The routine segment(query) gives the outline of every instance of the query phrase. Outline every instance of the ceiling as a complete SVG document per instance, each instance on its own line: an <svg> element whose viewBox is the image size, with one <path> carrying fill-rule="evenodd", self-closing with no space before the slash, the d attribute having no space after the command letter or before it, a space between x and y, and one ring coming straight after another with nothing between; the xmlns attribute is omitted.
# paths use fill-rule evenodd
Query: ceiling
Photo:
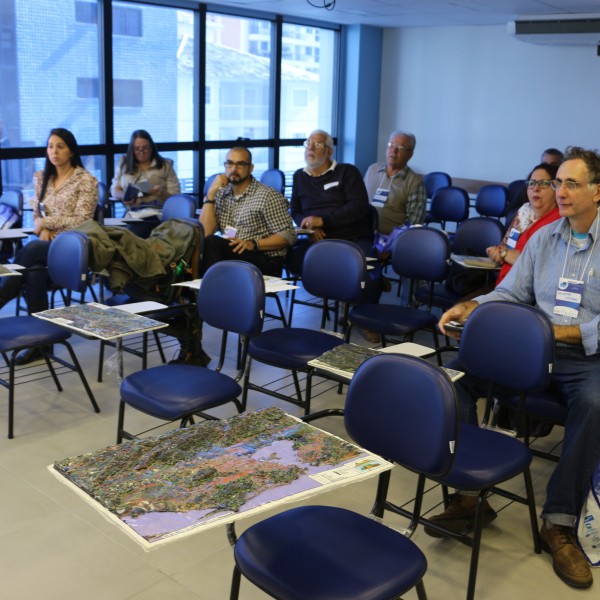
<svg viewBox="0 0 600 600"><path fill-rule="evenodd" d="M311 0L311 3L320 7L311 6L308 0L212 0L207 0L210 5L231 6L270 13L282 14L342 24L359 24L386 27L420 27L474 25L500 25L524 16L573 16L582 15L600 17L600 0L336 0L334 8L330 10L321 7L335 0Z"/></svg>

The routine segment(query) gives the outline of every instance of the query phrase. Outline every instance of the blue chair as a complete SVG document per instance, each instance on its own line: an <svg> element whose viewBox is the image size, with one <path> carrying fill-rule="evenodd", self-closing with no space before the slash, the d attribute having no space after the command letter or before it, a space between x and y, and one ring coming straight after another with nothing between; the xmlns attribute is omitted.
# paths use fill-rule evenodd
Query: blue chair
<svg viewBox="0 0 600 600"><path fill-rule="evenodd" d="M71 336L69 330L33 316L16 316L1 319L2 325L0 332L0 351L9 369L8 379L0 379L0 384L8 389L8 438L13 439L14 433L15 362L19 351L27 349L37 349L41 352L58 391L63 391L50 359L73 371L78 373L87 395L96 413L101 412L99 408L71 345L67 341ZM83 291L87 285L87 244L84 240L85 236L74 230L59 234L50 246L47 261L49 274L57 286L67 289L69 294L73 291ZM63 345L68 351L71 363L55 355L52 347L58 344Z"/></svg>
<svg viewBox="0 0 600 600"><path fill-rule="evenodd" d="M215 178L217 177L218 173L215 173L208 177L205 182L203 189L203 197L206 197L209 190Z"/></svg>
<svg viewBox="0 0 600 600"><path fill-rule="evenodd" d="M286 327L268 330L250 340L248 352L250 359L244 383L244 392L242 404L246 405L247 395L250 390L258 391L302 407L306 415L310 413L311 387L313 369L308 365L309 361L340 344L344 343L344 340L329 333L306 328ZM366 275L366 263L363 253L356 244L342 240L322 240L310 246L305 256L303 264L303 286L310 294L325 299L344 303L344 323L347 319L348 305L358 302L361 297ZM297 396L292 397L259 385L250 381L252 361L257 361L275 367L291 371ZM299 372L306 373L306 387L303 399L298 377ZM323 316L322 327L324 327L325 314Z"/></svg>
<svg viewBox="0 0 600 600"><path fill-rule="evenodd" d="M495 184L492 184L481 187L476 197L475 206L477 212L480 216L491 217L499 219L505 216L508 204L508 190L506 186Z"/></svg>
<svg viewBox="0 0 600 600"><path fill-rule="evenodd" d="M429 172L423 178L423 182L426 192L427 198L432 199L434 195L440 188L452 186L452 179L446 172Z"/></svg>
<svg viewBox="0 0 600 600"><path fill-rule="evenodd" d="M410 539L374 520L342 508L319 506L305 506L283 512L251 526L234 543L235 564L230 599L238 599L241 574L273 598L290 600L391 600L415 587L419 600L427 598L422 580L427 568L425 556ZM422 360L398 355L381 355L368 360L360 366L350 384L345 404L344 421L350 437L360 446L401 464L410 461L419 469L432 476L445 476L452 464L451 444L456 440L456 404L452 384L442 370ZM230 540L236 540L230 525Z"/></svg>
<svg viewBox="0 0 600 600"><path fill-rule="evenodd" d="M499 220L487 217L472 217L462 222L458 227L452 243L452 252L459 255L486 256L486 247L500 244L503 237L503 226ZM420 284L415 291L415 297L418 303L440 308L445 311L466 295L454 289L452 281L458 272L473 278L473 286L478 287L490 286L495 278L497 271L489 271L466 269L458 265L451 265L447 280L442 283L435 283L432 289L428 284Z"/></svg>
<svg viewBox="0 0 600 600"><path fill-rule="evenodd" d="M424 281L432 287L434 283L444 281L447 275L450 250L450 243L444 232L429 227L413 227L401 234L394 243L391 259L391 265L395 273L410 282L408 307L395 304L363 304L353 307L349 314L350 325L377 332L381 335L383 348L387 343L386 337L400 337L411 340L417 331L427 329L432 331L435 348L439 350L438 332L435 326L438 318L429 311L417 308L413 300L416 287L419 282Z"/></svg>
<svg viewBox="0 0 600 600"><path fill-rule="evenodd" d="M459 357L465 369L477 377L489 383L485 413L482 424L496 426L498 406L503 405L514 410L516 427L524 432L524 442L529 445L529 420L533 417L564 427L567 416L567 407L556 390L548 389L554 356L554 336L552 324L544 314L534 307L508 302L491 302L480 305L469 317L460 341ZM495 393L496 385L516 391L513 395ZM556 460L556 456L532 449L533 454ZM502 355L501 365L488 359L494 355Z"/></svg>
<svg viewBox="0 0 600 600"><path fill-rule="evenodd" d="M196 219L196 201L193 196L186 194L177 194L169 197L164 203L162 209L161 221L165 221L172 218L183 219Z"/></svg>
<svg viewBox="0 0 600 600"><path fill-rule="evenodd" d="M135 437L124 429L125 407L129 406L163 421L180 421L182 426L194 421L194 415L209 419L214 417L203 411L232 402L240 413L246 408L238 399L242 391L238 381L242 378L247 356L249 339L259 334L263 325L265 296L263 276L256 266L242 261L223 261L212 266L205 274L198 295L198 311L205 323L223 331L219 363L214 371L203 367L183 364L167 364L141 371L128 376L122 381L118 421L117 442ZM235 333L241 337L242 355L238 372L235 378L221 373L225 358L228 332Z"/></svg>
<svg viewBox="0 0 600 600"><path fill-rule="evenodd" d="M373 513L383 518L386 510L410 518L408 530L412 534L420 523L444 537L452 537L472 547L466 599L474 598L482 528L484 502L491 491L528 506L535 553L541 553L533 489L529 466L533 457L528 448L516 439L491 430L458 423L456 402L452 385L448 377L434 365L417 358L399 355L383 355L367 360L357 371L348 392L346 404L346 430L356 443L390 459L418 475L415 499L411 510L388 500L390 471L380 474ZM448 501L448 487L479 492L473 536L448 530L422 516L422 504L427 478L442 485L444 501ZM526 497L496 487L520 474L524 476ZM388 417L395 406L399 414L397 418ZM477 336L478 330L467 321L467 326ZM494 354L488 362L494 365L498 363ZM360 436L360 431L371 432L369 437Z"/></svg>
<svg viewBox="0 0 600 600"><path fill-rule="evenodd" d="M279 169L272 168L264 171L260 178L260 182L272 188L279 193L284 194L285 188L285 176L284 172Z"/></svg>
<svg viewBox="0 0 600 600"><path fill-rule="evenodd" d="M432 199L430 209L426 216L425 221L426 224L434 222L440 223L442 229L446 230L448 223L455 223L455 228L461 222L467 219L469 215L469 197L466 191L462 188L453 186L439 188L435 193Z"/></svg>

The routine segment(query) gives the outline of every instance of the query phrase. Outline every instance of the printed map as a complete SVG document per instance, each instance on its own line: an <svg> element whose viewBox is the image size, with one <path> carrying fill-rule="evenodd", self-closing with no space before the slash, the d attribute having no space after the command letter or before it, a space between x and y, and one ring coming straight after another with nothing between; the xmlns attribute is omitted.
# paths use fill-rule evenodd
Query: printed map
<svg viewBox="0 0 600 600"><path fill-rule="evenodd" d="M306 424L276 408L268 408L221 421L207 421L155 437L125 443L54 463L54 469L104 507L150 544L185 531L222 520L231 521L228 517L286 498L304 494L312 490L369 475L391 468L389 463L339 438Z"/></svg>

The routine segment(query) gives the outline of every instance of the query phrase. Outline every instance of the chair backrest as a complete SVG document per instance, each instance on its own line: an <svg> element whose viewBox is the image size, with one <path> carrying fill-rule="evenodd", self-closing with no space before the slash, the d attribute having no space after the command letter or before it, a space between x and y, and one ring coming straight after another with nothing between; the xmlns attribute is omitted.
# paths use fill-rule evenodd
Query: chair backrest
<svg viewBox="0 0 600 600"><path fill-rule="evenodd" d="M89 249L89 241L87 235L78 231L66 231L59 234L50 245L47 260L48 273L55 286L75 292L84 292L87 286L87 276L89 269L88 263Z"/></svg>
<svg viewBox="0 0 600 600"><path fill-rule="evenodd" d="M107 206L109 195L109 189L106 183L98 181L98 200L96 208L94 212L93 219L99 223L103 224L107 211Z"/></svg>
<svg viewBox="0 0 600 600"><path fill-rule="evenodd" d="M443 222L460 222L468 218L469 212L469 198L467 192L462 188L454 186L449 186L438 189L433 196L430 209L431 216L436 219Z"/></svg>
<svg viewBox="0 0 600 600"><path fill-rule="evenodd" d="M456 254L476 256L486 256L486 248L495 245L499 245L502 240L504 233L504 228L502 223L497 219L486 217L474 217L466 220L458 225L452 244L452 251Z"/></svg>
<svg viewBox="0 0 600 600"><path fill-rule="evenodd" d="M524 179L518 179L510 182L507 187L508 191L508 199L509 205L516 201L519 196L526 190L526 184Z"/></svg>
<svg viewBox="0 0 600 600"><path fill-rule="evenodd" d="M399 276L414 280L422 280L430 282L442 282L447 276L449 267L450 243L446 234L438 229L417 226L410 228L397 237L393 247L391 258L392 268Z"/></svg>
<svg viewBox="0 0 600 600"><path fill-rule="evenodd" d="M181 218L183 219L196 217L196 201L193 196L186 194L177 194L170 197L163 203L161 219L163 222L172 218Z"/></svg>
<svg viewBox="0 0 600 600"><path fill-rule="evenodd" d="M505 216L508 204L508 187L497 184L490 184L480 188L476 198L475 208L479 215L490 217L500 218Z"/></svg>
<svg viewBox="0 0 600 600"><path fill-rule="evenodd" d="M283 194L285 189L285 176L284 172L279 169L268 169L264 171L260 178L260 182L274 189L279 193Z"/></svg>
<svg viewBox="0 0 600 600"><path fill-rule="evenodd" d="M452 179L446 172L430 172L423 177L423 182L426 192L427 198L432 199L437 190L443 187L447 187L452 185Z"/></svg>
<svg viewBox="0 0 600 600"><path fill-rule="evenodd" d="M5 186L2 194L0 197L0 203L5 204L13 208L18 215L22 215L23 211L23 195L22 191L15 189L11 189Z"/></svg>
<svg viewBox="0 0 600 600"><path fill-rule="evenodd" d="M257 267L244 261L231 260L218 262L209 268L203 277L198 295L198 311L203 320L208 324L223 331L235 333L245 336L255 336L261 332L264 318L265 298L265 289L263 275Z"/></svg>
<svg viewBox="0 0 600 600"><path fill-rule="evenodd" d="M544 390L549 383L554 357L554 336L552 324L542 312L531 306L508 302L488 302L480 305L469 315L462 334L459 347L459 358L465 370L474 376L494 384L521 392L534 392Z"/></svg>
<svg viewBox="0 0 600 600"><path fill-rule="evenodd" d="M358 445L410 469L434 477L441 477L450 470L453 460L453 450L457 437L458 426L457 403L453 386L447 375L438 367L421 359L405 355L383 354L369 359L358 368L350 383L345 402L344 421L347 432Z"/></svg>
<svg viewBox="0 0 600 600"><path fill-rule="evenodd" d="M203 190L203 197L207 197L206 196L215 178L217 177L218 173L215 173L208 177L205 182Z"/></svg>
<svg viewBox="0 0 600 600"><path fill-rule="evenodd" d="M303 286L308 293L318 297L351 304L359 301L364 290L366 279L366 260L360 248L352 242L332 239L333 240L322 240L311 245L307 251L303 260L302 277Z"/></svg>

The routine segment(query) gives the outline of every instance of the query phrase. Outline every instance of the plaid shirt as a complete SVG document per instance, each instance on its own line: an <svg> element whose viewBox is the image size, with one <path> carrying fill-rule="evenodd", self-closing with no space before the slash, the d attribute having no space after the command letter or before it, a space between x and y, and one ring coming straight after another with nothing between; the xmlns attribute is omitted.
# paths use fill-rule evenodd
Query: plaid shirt
<svg viewBox="0 0 600 600"><path fill-rule="evenodd" d="M260 240L275 234L282 236L290 246L295 242L296 236L292 219L289 213L289 205L284 196L252 177L249 185L243 194L238 197L234 197L231 185L226 186L218 191L215 196L215 211L218 227L223 233L229 225L237 230L236 237L243 240ZM274 257L285 256L287 248L277 250L265 251L267 255Z"/></svg>

